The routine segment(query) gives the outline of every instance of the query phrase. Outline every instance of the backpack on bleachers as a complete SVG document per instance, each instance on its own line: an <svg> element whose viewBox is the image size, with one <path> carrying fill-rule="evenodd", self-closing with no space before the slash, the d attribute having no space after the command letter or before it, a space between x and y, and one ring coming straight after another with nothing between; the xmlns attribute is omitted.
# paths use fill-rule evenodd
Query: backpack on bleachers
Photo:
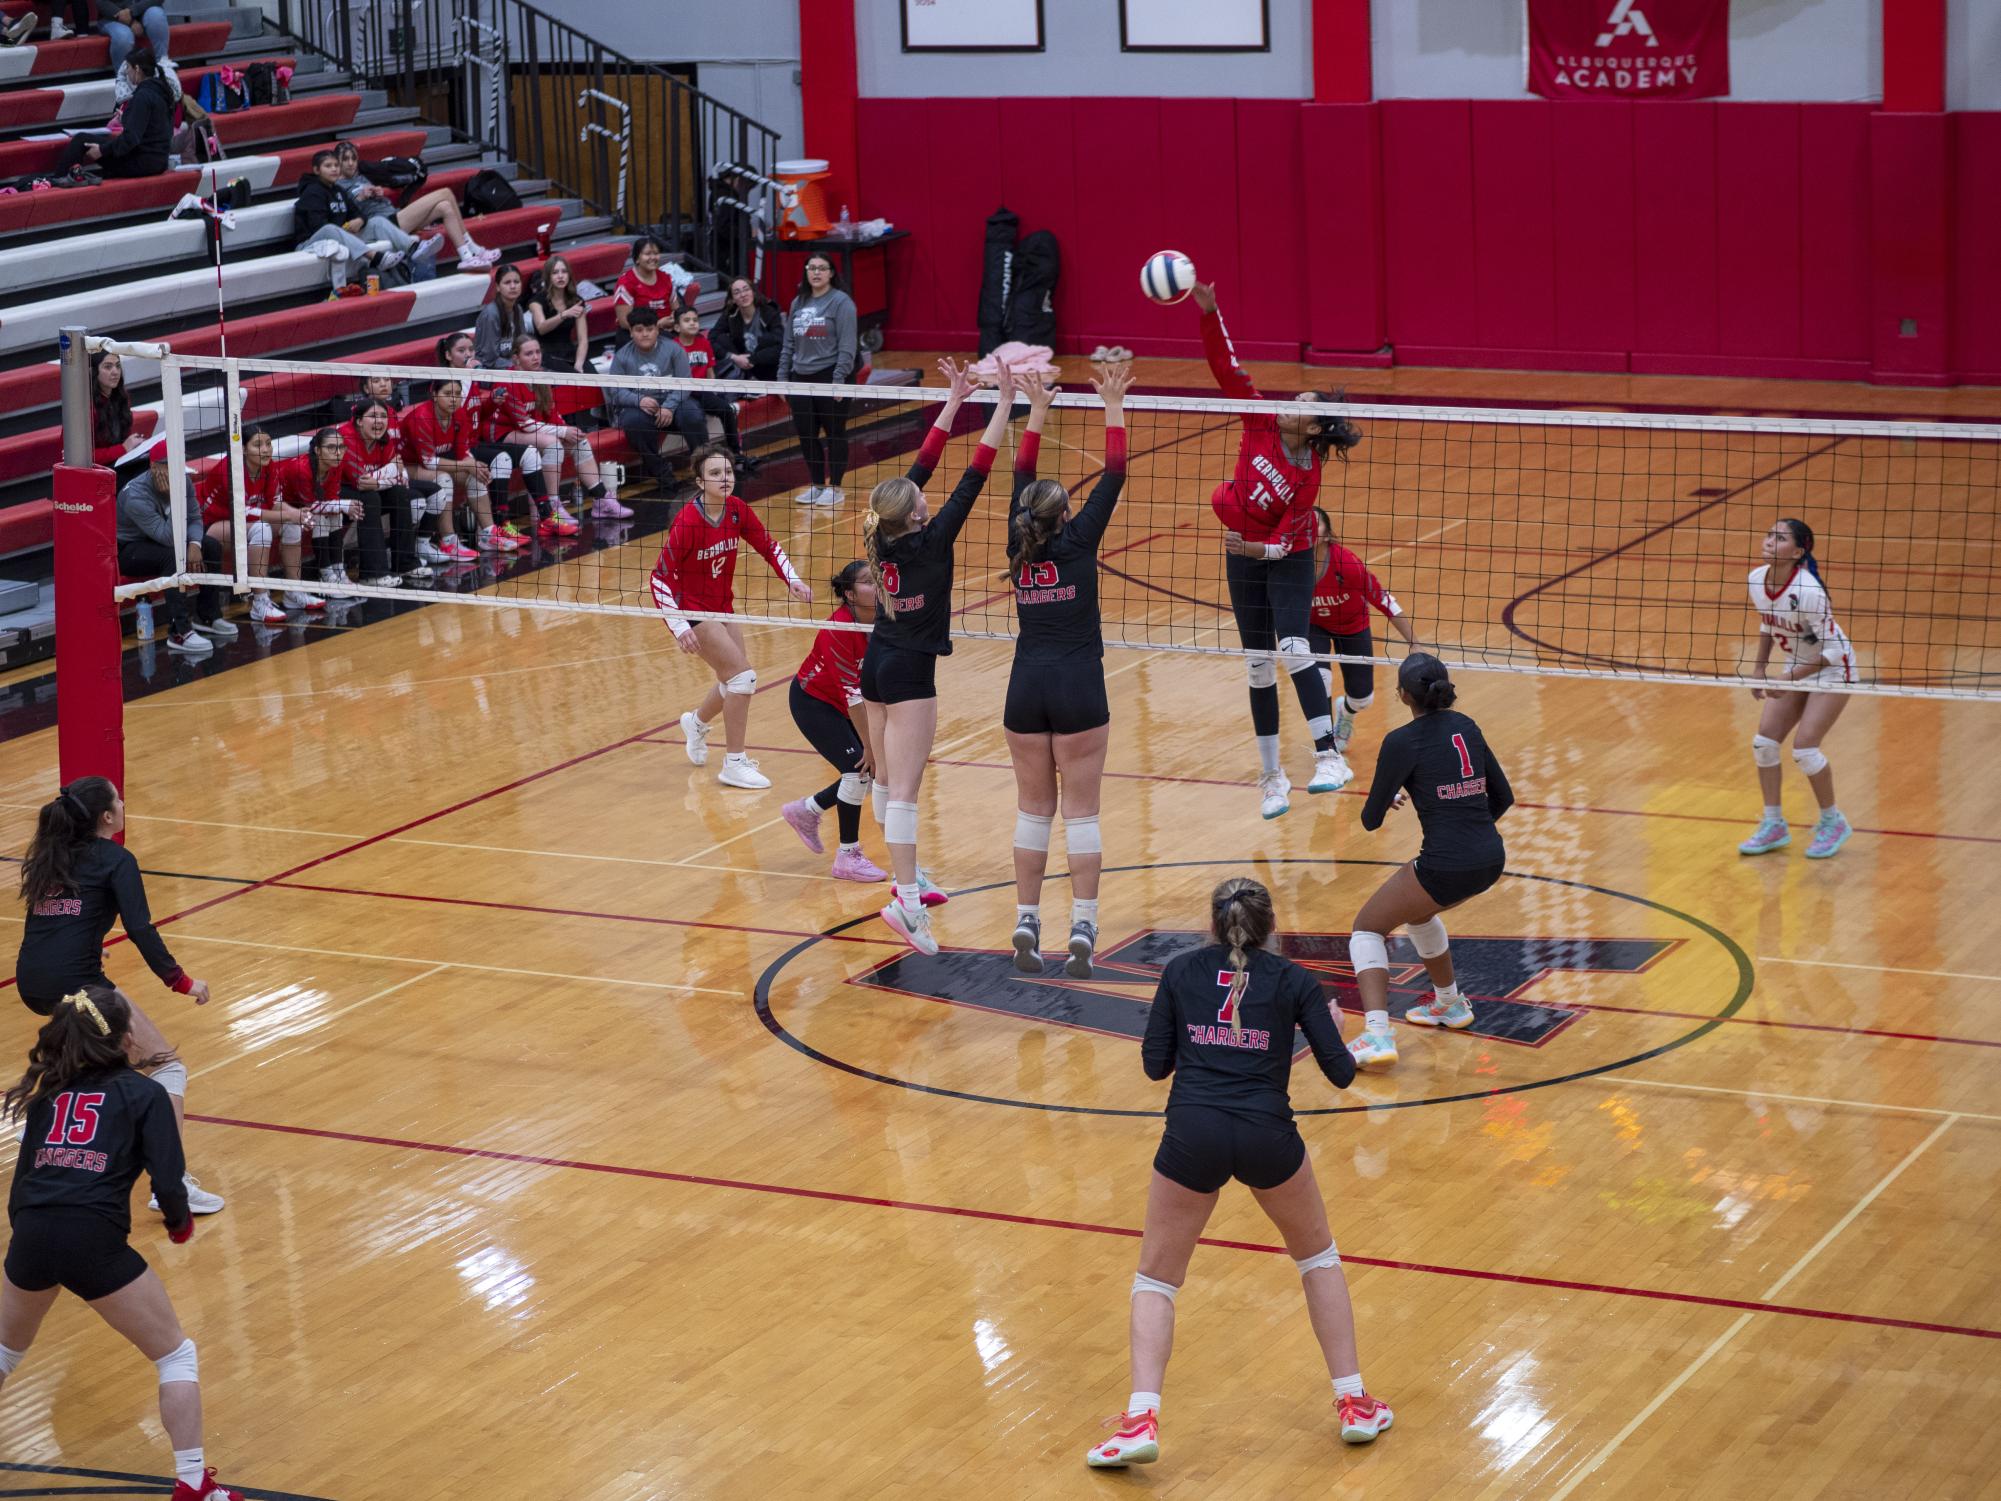
<svg viewBox="0 0 2001 1501"><path fill-rule="evenodd" d="M204 75L196 100L203 110L210 115L236 111L247 107L248 91L244 84L230 82L224 70Z"/></svg>
<svg viewBox="0 0 2001 1501"><path fill-rule="evenodd" d="M462 195L462 208L467 216L489 214L522 207L522 200L507 179L493 169L481 169L467 184Z"/></svg>
<svg viewBox="0 0 2001 1501"><path fill-rule="evenodd" d="M268 61L250 64L243 72L243 87L249 106L264 106L287 103L289 99L289 91L277 65Z"/></svg>
<svg viewBox="0 0 2001 1501"><path fill-rule="evenodd" d="M360 164L362 174L370 184L397 193L408 193L422 188L428 178L428 166L419 159L401 156L390 156L377 161L364 161Z"/></svg>
<svg viewBox="0 0 2001 1501"><path fill-rule="evenodd" d="M203 165L222 160L225 153L218 136L214 134L204 117L198 121L193 118L175 130L170 139L169 154L182 166Z"/></svg>

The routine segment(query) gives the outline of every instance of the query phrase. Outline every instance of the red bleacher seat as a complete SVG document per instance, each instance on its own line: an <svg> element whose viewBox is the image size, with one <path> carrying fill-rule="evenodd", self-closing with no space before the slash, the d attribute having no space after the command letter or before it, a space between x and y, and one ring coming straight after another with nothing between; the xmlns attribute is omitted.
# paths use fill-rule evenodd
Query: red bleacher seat
<svg viewBox="0 0 2001 1501"><path fill-rule="evenodd" d="M63 87L16 90L0 93L0 129L57 123L61 118L66 96ZM208 75L221 71L222 64L212 64L181 70L179 75L184 93L197 96L202 82ZM241 69L255 62L269 62L282 66L294 66L295 60L287 55L233 61L230 65ZM102 128L103 117L86 121L70 120L61 123L89 128Z"/></svg>
<svg viewBox="0 0 2001 1501"><path fill-rule="evenodd" d="M41 77L60 74L109 71L109 37L92 34L57 41L41 40L34 42L35 57L28 76ZM169 28L169 55L176 59L199 57L227 46L234 29L229 22L180 23Z"/></svg>
<svg viewBox="0 0 2001 1501"><path fill-rule="evenodd" d="M217 132L226 145L235 148L321 131L337 131L352 122L359 110L360 96L351 94L312 95L286 104L252 108L214 117ZM66 144L66 138L0 141L0 177L16 177L55 171Z"/></svg>

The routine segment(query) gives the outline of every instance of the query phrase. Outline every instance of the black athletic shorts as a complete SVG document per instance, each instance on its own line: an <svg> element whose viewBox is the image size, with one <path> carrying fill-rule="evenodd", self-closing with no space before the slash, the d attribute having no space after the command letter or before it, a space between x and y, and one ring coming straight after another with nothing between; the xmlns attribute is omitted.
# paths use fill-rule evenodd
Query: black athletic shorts
<svg viewBox="0 0 2001 1501"><path fill-rule="evenodd" d="M1497 862L1474 869L1439 869L1420 856L1414 863L1413 869L1418 882L1428 895L1443 908L1450 907L1483 893L1495 884L1504 873L1504 862Z"/></svg>
<svg viewBox="0 0 2001 1501"><path fill-rule="evenodd" d="M937 658L935 654L872 641L866 651L861 670L860 685L864 698L875 703L888 704L936 697L935 676Z"/></svg>
<svg viewBox="0 0 2001 1501"><path fill-rule="evenodd" d="M4 1261L5 1276L24 1291L37 1292L59 1285L89 1302L121 1290L149 1270L144 1258L131 1248L118 1228L97 1212L71 1208L23 1208L13 1219L12 1236Z"/></svg>
<svg viewBox="0 0 2001 1501"><path fill-rule="evenodd" d="M1290 1179L1305 1159L1305 1145L1295 1125L1259 1124L1213 1108L1185 1104L1168 1110L1165 1130L1154 1161L1156 1171L1195 1193L1216 1192L1233 1177L1254 1189L1273 1189Z"/></svg>
<svg viewBox="0 0 2001 1501"><path fill-rule="evenodd" d="M796 726L814 748L835 769L844 773L859 770L864 750L863 743L849 715L807 692L795 678L790 685L789 706Z"/></svg>
<svg viewBox="0 0 2001 1501"><path fill-rule="evenodd" d="M17 975L17 990L24 1005L35 1014L45 1017L51 1016L63 996L91 985L113 988L112 983L101 970L96 975L78 977L66 985L59 983L52 984L45 976Z"/></svg>
<svg viewBox="0 0 2001 1501"><path fill-rule="evenodd" d="M1367 629L1355 634L1332 635L1317 625L1310 625L1308 635L1310 647L1315 656L1323 654L1362 656L1374 654L1372 634ZM1370 663L1334 663L1342 684L1343 692L1348 698L1359 702L1372 698L1375 687L1375 669Z"/></svg>
<svg viewBox="0 0 2001 1501"><path fill-rule="evenodd" d="M1003 723L1005 730L1022 734L1078 734L1107 725L1110 717L1101 659L1086 657L1048 661L1014 659L1005 700Z"/></svg>

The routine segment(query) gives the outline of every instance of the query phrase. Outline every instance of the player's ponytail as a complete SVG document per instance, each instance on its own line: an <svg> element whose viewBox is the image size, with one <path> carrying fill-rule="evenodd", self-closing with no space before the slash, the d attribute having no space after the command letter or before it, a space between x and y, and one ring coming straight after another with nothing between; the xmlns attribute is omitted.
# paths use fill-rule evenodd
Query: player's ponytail
<svg viewBox="0 0 2001 1501"><path fill-rule="evenodd" d="M1430 653L1412 652L1407 655L1399 666L1398 685L1408 702L1421 713L1428 714L1452 708L1456 701L1456 689L1444 664Z"/></svg>
<svg viewBox="0 0 2001 1501"><path fill-rule="evenodd" d="M128 1058L125 1046L131 1023L131 1006L114 987L91 985L57 1003L31 1048L27 1068L20 1080L0 1100L0 1117L23 1116L41 1099L61 1092L80 1078L128 1066L146 1070L173 1060L170 1053L137 1060Z"/></svg>
<svg viewBox="0 0 2001 1501"><path fill-rule="evenodd" d="M1802 520L1794 518L1782 518L1779 524L1787 528L1795 545L1802 552L1797 566L1804 567L1817 581L1824 582L1814 551L1815 535L1811 527Z"/></svg>
<svg viewBox="0 0 2001 1501"><path fill-rule="evenodd" d="M1248 950L1265 946L1274 928L1275 918L1269 889L1253 879L1238 876L1220 883L1212 894L1211 924L1213 937L1228 946L1233 973L1225 1004L1234 1036L1242 1034L1241 1004L1249 983Z"/></svg>
<svg viewBox="0 0 2001 1501"><path fill-rule="evenodd" d="M879 595L886 600L891 592L886 588L882 573L882 553L887 543L908 530L910 519L922 495L921 488L906 476L882 480L871 491L868 511L862 516L861 529L864 552L876 581ZM886 533L882 530L886 523L893 529Z"/></svg>
<svg viewBox="0 0 2001 1501"><path fill-rule="evenodd" d="M1315 429L1307 438L1307 443L1323 461L1331 456L1336 456L1346 463L1348 451L1362 442L1362 432L1352 420L1342 416L1331 414L1320 418ZM1331 403L1345 402L1345 390L1318 393L1318 400Z"/></svg>
<svg viewBox="0 0 2001 1501"><path fill-rule="evenodd" d="M829 581L831 592L842 605L852 608L854 602L852 597L855 591L858 579L869 570L869 564L857 559L848 563L833 575Z"/></svg>
<svg viewBox="0 0 2001 1501"><path fill-rule="evenodd" d="M95 836L98 822L112 807L118 794L114 785L102 776L89 776L77 779L60 790L58 797L39 809L36 829L23 859L19 897L30 906L72 888L75 860Z"/></svg>
<svg viewBox="0 0 2001 1501"><path fill-rule="evenodd" d="M1060 529L1062 514L1069 501L1069 492L1060 482L1048 479L1037 479L1023 489L1011 528L1008 555L1013 569L1037 561Z"/></svg>

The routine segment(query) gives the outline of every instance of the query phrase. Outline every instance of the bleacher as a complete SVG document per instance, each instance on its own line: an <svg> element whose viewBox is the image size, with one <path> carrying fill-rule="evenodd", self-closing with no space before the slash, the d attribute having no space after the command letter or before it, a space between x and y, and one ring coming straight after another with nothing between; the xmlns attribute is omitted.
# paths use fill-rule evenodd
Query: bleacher
<svg viewBox="0 0 2001 1501"><path fill-rule="evenodd" d="M437 337L470 326L490 292L489 276L460 274L447 245L434 280L330 302L325 262L292 249L292 201L313 154L339 136L358 140L364 157L419 156L431 173L423 191L460 188L487 166L510 178L523 206L466 220L473 238L533 274L545 248L563 251L579 276L608 291L628 261L627 229L471 145L269 30L261 9L208 4L198 12L169 4L174 61L189 95L213 68L279 60L294 67L288 102L214 116L226 159L149 178L0 195L0 667L49 653L53 627L51 470L62 452L56 334L68 324L124 339L168 343L179 353L218 354L223 343L209 230L203 219L167 217L184 195L240 183L249 200L222 235L227 351L235 356L430 366ZM100 129L112 106L107 40L95 35L0 50L0 179L51 171L71 129ZM331 398L353 394L355 382L250 376L244 378L245 420L269 427L283 441L310 428ZM137 432L149 437L161 429L158 364L129 356L123 364ZM224 426L212 402L186 406L188 451L197 464L221 452ZM768 398L743 404L745 435L784 421L783 402ZM622 434L613 428L592 435L601 455L633 466L633 485L645 483ZM697 302L708 322L724 302L716 275L699 273ZM615 327L611 299L593 301L589 328L599 337ZM0 0L0 15L20 14L23 0Z"/></svg>

